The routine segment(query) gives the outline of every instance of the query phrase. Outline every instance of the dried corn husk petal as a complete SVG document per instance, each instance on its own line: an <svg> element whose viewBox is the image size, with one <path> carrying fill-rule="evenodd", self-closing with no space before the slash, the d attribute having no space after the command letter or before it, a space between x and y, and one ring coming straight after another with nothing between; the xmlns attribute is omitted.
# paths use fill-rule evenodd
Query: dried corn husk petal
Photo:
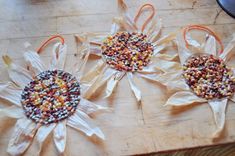
<svg viewBox="0 0 235 156"><path fill-rule="evenodd" d="M117 84L122 78L125 74L125 72L116 72L116 73L112 75L112 77L108 80L107 85L105 90L106 94L104 98L106 98L110 96L115 88Z"/></svg>
<svg viewBox="0 0 235 156"><path fill-rule="evenodd" d="M186 34L186 39L189 45L193 46L198 49L202 49L202 47L203 45L198 42L198 41L193 39L190 35L191 34Z"/></svg>
<svg viewBox="0 0 235 156"><path fill-rule="evenodd" d="M66 123L67 121L65 120L63 121L58 123L54 129L53 132L53 139L57 149L60 154L63 154L65 150L66 144L66 133L67 135L66 127Z"/></svg>
<svg viewBox="0 0 235 156"><path fill-rule="evenodd" d="M15 119L20 118L21 118L25 116L23 111L22 108L18 107L13 105L14 106L12 106L5 108L1 108L0 111L0 116L5 116L13 118L17 118Z"/></svg>
<svg viewBox="0 0 235 156"><path fill-rule="evenodd" d="M180 63L172 61L169 61L163 60L157 57L156 57L152 59L154 63L156 69L160 70L164 72L182 71L180 70L182 70L182 67Z"/></svg>
<svg viewBox="0 0 235 156"><path fill-rule="evenodd" d="M83 97L88 99L95 93L97 89L106 83L116 72L117 71L109 68L105 68L100 74L97 78L85 92Z"/></svg>
<svg viewBox="0 0 235 156"><path fill-rule="evenodd" d="M147 36L149 41L154 42L157 40L160 34L162 26L162 20L159 18L154 18L151 22L150 27L146 30L145 28L144 32Z"/></svg>
<svg viewBox="0 0 235 156"><path fill-rule="evenodd" d="M171 33L169 34L164 36L155 42L154 41L154 45L158 46L164 44L166 44L170 42L174 39L175 39L176 35L176 33Z"/></svg>
<svg viewBox="0 0 235 156"><path fill-rule="evenodd" d="M4 62L7 66L8 73L10 78L12 81L23 89L31 80L32 78L32 74L31 76L30 72L23 68L18 65L15 64L8 55L3 55L5 56L2 56Z"/></svg>
<svg viewBox="0 0 235 156"><path fill-rule="evenodd" d="M141 100L141 92L137 87L133 80L133 74L131 73L127 73L127 76L131 89L133 92L138 102L142 101Z"/></svg>
<svg viewBox="0 0 235 156"><path fill-rule="evenodd" d="M187 84L185 83L184 78L183 78L181 73L179 72L166 72L168 73L158 74L159 75L153 74L147 74L149 75L139 74L139 75L144 78L148 80L150 80L161 84L167 87L167 90L170 92L181 91L183 90L188 91L190 90Z"/></svg>
<svg viewBox="0 0 235 156"><path fill-rule="evenodd" d="M160 60L161 59L169 61L173 61L175 59L177 59L175 58L179 55L178 54L170 55L166 54L162 54L158 53L157 56Z"/></svg>
<svg viewBox="0 0 235 156"><path fill-rule="evenodd" d="M95 125L91 119L90 119L88 115L87 115L81 111L77 109L75 113L68 119L67 125L73 128L83 132L88 136L96 135L97 136L102 139L105 139L103 132L96 126Z"/></svg>
<svg viewBox="0 0 235 156"><path fill-rule="evenodd" d="M75 35L76 40L78 45L79 57L79 63L75 64L75 67L73 71L75 72L73 72L79 80L80 78L81 80L82 75L83 76L86 64L90 54L91 54L89 42L88 44L88 36L83 34L81 35Z"/></svg>
<svg viewBox="0 0 235 156"><path fill-rule="evenodd" d="M164 44L157 46L155 45L154 47L153 56L157 56L157 54L160 54L158 53L166 48L166 44Z"/></svg>
<svg viewBox="0 0 235 156"><path fill-rule="evenodd" d="M135 26L134 21L132 20L133 18L129 15L128 11L127 6L123 0L118 0L119 15L122 17L116 18L112 21L116 23L120 25L118 26L125 28L123 29L128 30L132 31L138 29Z"/></svg>
<svg viewBox="0 0 235 156"><path fill-rule="evenodd" d="M150 63L148 66L147 66L143 68L143 69L138 71L138 73L145 74L158 74L162 72L162 71L157 68L155 62Z"/></svg>
<svg viewBox="0 0 235 156"><path fill-rule="evenodd" d="M0 83L0 98L4 99L11 102L13 104L21 107L21 95L22 89L19 88L14 85L10 82L6 83L8 84L4 83Z"/></svg>
<svg viewBox="0 0 235 156"><path fill-rule="evenodd" d="M81 83L87 84L88 83L94 82L94 81L104 69L105 65L106 64L102 61L104 60L99 60L101 61L98 61L96 65L91 69L80 79Z"/></svg>
<svg viewBox="0 0 235 156"><path fill-rule="evenodd" d="M7 152L11 155L15 156L23 154L27 149L30 145L35 134L38 128L35 123L30 120L26 118L21 118L20 120L19 118L15 126L14 132L13 132L10 140L8 145Z"/></svg>
<svg viewBox="0 0 235 156"><path fill-rule="evenodd" d="M95 46L99 47L107 37L109 34L110 33L90 33L86 34L87 38L90 43L91 46Z"/></svg>
<svg viewBox="0 0 235 156"><path fill-rule="evenodd" d="M190 91L180 91L176 93L171 96L167 101L165 105L178 106L182 106L189 105L195 103L201 103L206 102L206 100L201 98L200 98Z"/></svg>
<svg viewBox="0 0 235 156"><path fill-rule="evenodd" d="M229 99L234 102L235 102L235 94L233 94Z"/></svg>
<svg viewBox="0 0 235 156"><path fill-rule="evenodd" d="M36 136L35 136L37 140L39 151L38 149L38 154L36 155L40 155L41 149L42 149L42 145L52 131L55 127L56 125L56 123L52 123L52 124L41 126L38 130Z"/></svg>
<svg viewBox="0 0 235 156"><path fill-rule="evenodd" d="M219 137L224 127L225 123L225 113L228 99L220 99L222 100L217 99L215 100L209 100L208 102L212 110L214 117L214 118L217 128L216 132L213 135L214 138Z"/></svg>
<svg viewBox="0 0 235 156"><path fill-rule="evenodd" d="M182 36L180 35L178 35L177 38L176 43L177 41L178 50L178 54L180 59L180 63L183 65L185 62L192 54L185 46L185 42Z"/></svg>
<svg viewBox="0 0 235 156"><path fill-rule="evenodd" d="M222 54L221 53L219 57L223 59L225 61L227 61L230 57L234 55L233 51L231 50L234 48L235 44L235 33L233 34L233 38L228 44L225 48Z"/></svg>
<svg viewBox="0 0 235 156"><path fill-rule="evenodd" d="M205 45L204 49L205 53L210 54L216 56L217 56L216 45L216 41L214 37L210 35L209 35L205 44Z"/></svg>
<svg viewBox="0 0 235 156"><path fill-rule="evenodd" d="M63 70L64 68L65 63L66 59L67 51L67 45L65 44L60 43L56 43L53 47L53 56L51 61L51 65L50 69L52 70L55 69L59 69Z"/></svg>
<svg viewBox="0 0 235 156"><path fill-rule="evenodd" d="M45 71L46 69L46 68L43 62L37 52L33 51L29 51L24 53L24 58L27 63L28 61L28 63L33 70L34 73L39 74L41 72Z"/></svg>
<svg viewBox="0 0 235 156"><path fill-rule="evenodd" d="M89 115L101 113L105 112L109 112L113 110L112 109L98 105L83 98L81 98L78 109L85 113Z"/></svg>

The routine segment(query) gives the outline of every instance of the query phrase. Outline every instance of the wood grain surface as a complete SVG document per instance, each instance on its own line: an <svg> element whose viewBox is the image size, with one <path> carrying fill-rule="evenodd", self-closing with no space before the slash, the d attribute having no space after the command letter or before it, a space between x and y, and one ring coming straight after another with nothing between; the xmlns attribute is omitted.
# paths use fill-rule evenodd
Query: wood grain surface
<svg viewBox="0 0 235 156"><path fill-rule="evenodd" d="M166 90L162 86L140 78L136 77L137 84L143 93L143 99L141 107L138 105L131 91L126 78L123 78L111 97L107 99L102 99L102 94L98 94L91 100L99 104L112 107L115 112L96 116L95 121L103 131L106 136L106 140L102 141L96 138L88 138L80 132L67 128L67 145L66 149L67 155L73 156L82 155L127 155L144 154L199 147L230 143L235 141L235 104L230 102L226 112L226 126L223 134L221 138L214 140L211 137L215 129L215 125L209 105L205 104L195 105L187 107L173 109L169 107L162 107L168 96ZM78 61L77 53L79 53L75 40L74 35L86 32L108 32L111 27L112 18L117 14L117 2L113 0L7 0L0 0L0 54L9 54L18 63L24 65L23 61L24 43L30 41L33 49L37 49L43 41L51 35L57 34L61 34L65 37L65 41L68 45L68 53L66 67L67 71L71 70L74 61ZM155 6L159 15L162 19L163 25L162 35L179 29L179 28L188 24L202 24L208 26L218 33L224 44L228 43L235 31L235 20L226 14L218 5L215 0L125 0L131 11L136 11L143 3L150 3ZM3 156L7 155L6 150L14 125L16 121L11 119L1 117L0 122L0 155ZM43 148L42 155L58 155L50 136L45 144ZM1 81L6 82L8 78L2 62L0 60ZM51 54L51 45L42 54L44 61L49 62ZM34 155L37 148L34 141L32 145L25 154L28 156ZM96 63L97 58L91 58L87 66L87 70ZM1 100L1 106L5 106L6 101Z"/></svg>

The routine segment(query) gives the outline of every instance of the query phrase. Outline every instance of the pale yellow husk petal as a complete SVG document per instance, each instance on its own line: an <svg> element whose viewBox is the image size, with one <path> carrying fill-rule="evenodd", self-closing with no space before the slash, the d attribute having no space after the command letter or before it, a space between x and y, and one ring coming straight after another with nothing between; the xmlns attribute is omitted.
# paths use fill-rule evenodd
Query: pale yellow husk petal
<svg viewBox="0 0 235 156"><path fill-rule="evenodd" d="M9 154L14 156L23 154L27 149L30 145L36 132L38 128L35 123L30 120L26 118L20 118L22 119L18 119L18 120L15 127L14 132L13 132L7 148L7 151Z"/></svg>
<svg viewBox="0 0 235 156"><path fill-rule="evenodd" d="M102 72L105 66L105 62L104 64L103 60L99 60L95 66L91 69L80 79L81 83L89 83L95 80Z"/></svg>
<svg viewBox="0 0 235 156"><path fill-rule="evenodd" d="M159 54L159 52L160 52L166 48L166 44L161 44L163 45L154 45L153 57L154 56L155 56Z"/></svg>
<svg viewBox="0 0 235 156"><path fill-rule="evenodd" d="M141 92L136 85L133 80L133 74L129 72L128 74L127 72L127 76L129 83L129 84L131 88L131 89L133 92L138 102L142 101L141 100Z"/></svg>
<svg viewBox="0 0 235 156"><path fill-rule="evenodd" d="M181 72L182 68L182 65L180 63L172 61L169 61L163 60L157 57L156 57L152 59L153 63L155 66L155 68L164 72L174 72L176 71Z"/></svg>
<svg viewBox="0 0 235 156"><path fill-rule="evenodd" d="M235 102L235 94L233 94L229 99L234 102Z"/></svg>
<svg viewBox="0 0 235 156"><path fill-rule="evenodd" d="M162 20L159 18L155 18L150 22L152 23L148 25L150 25L149 28L145 29L144 32L147 36L149 41L154 42L157 40L161 31L162 25Z"/></svg>
<svg viewBox="0 0 235 156"><path fill-rule="evenodd" d="M121 31L131 31L136 30L133 25L133 21L132 23L131 20L126 20L125 17L115 17L114 19L113 17L113 22L111 30L111 34L114 35L116 32Z"/></svg>
<svg viewBox="0 0 235 156"><path fill-rule="evenodd" d="M216 56L217 56L216 47L216 41L214 37L210 35L209 35L205 44L204 49L205 53L210 54Z"/></svg>
<svg viewBox="0 0 235 156"><path fill-rule="evenodd" d="M184 79L182 76L181 72L177 72L172 72L160 74L156 75L157 74L152 74L146 75L140 74L140 76L146 79L156 82L160 83L165 86L166 86L168 91L171 92L180 91L184 91L182 90L188 91L189 89L189 88Z"/></svg>
<svg viewBox="0 0 235 156"><path fill-rule="evenodd" d="M228 44L225 48L222 54L221 53L219 57L226 61L232 56L234 55L233 51L231 50L234 48L235 44L235 33L233 34L233 38Z"/></svg>
<svg viewBox="0 0 235 156"><path fill-rule="evenodd" d="M214 100L209 100L208 102L212 110L214 117L214 118L217 128L216 132L213 135L214 138L219 137L224 128L225 122L225 113L228 100L229 99L223 99L219 100L218 99Z"/></svg>
<svg viewBox="0 0 235 156"><path fill-rule="evenodd" d="M180 59L180 63L183 65L185 62L192 54L185 46L185 41L183 39L181 34L179 35L177 35L176 41L178 49L178 54Z"/></svg>
<svg viewBox="0 0 235 156"><path fill-rule="evenodd" d="M96 91L96 90L106 83L117 71L110 68L105 68L100 74L97 78L89 87L84 93L83 97L87 99L89 99Z"/></svg>
<svg viewBox="0 0 235 156"><path fill-rule="evenodd" d="M31 80L32 78L32 76L29 71L28 71L22 67L21 68L18 64L17 66L10 57L6 55L2 56L4 62L7 66L8 73L11 80L23 89Z"/></svg>
<svg viewBox="0 0 235 156"><path fill-rule="evenodd" d="M183 90L188 91L189 89L189 88L184 79L181 72L168 72L170 73L166 73L159 76L159 80L165 85L166 85L168 90L171 91Z"/></svg>
<svg viewBox="0 0 235 156"><path fill-rule="evenodd" d="M118 5L119 11L118 9L119 13L119 17L114 18L113 22L116 23L118 24L116 25L120 25L118 27L120 28L115 30L118 31L120 31L118 30L123 29L127 31L131 31L136 30L136 28L132 17L129 15L127 6L123 0L118 0Z"/></svg>
<svg viewBox="0 0 235 156"><path fill-rule="evenodd" d="M159 70L156 66L155 62L152 62L149 64L141 70L137 71L138 73L145 74L155 74L153 73L158 74L162 72L162 70Z"/></svg>
<svg viewBox="0 0 235 156"><path fill-rule="evenodd" d="M86 64L87 64L88 59L90 55L89 45L86 43L84 43L80 48L80 53L81 51L82 55L80 59L81 63L80 61L80 65L77 69L76 74L79 79L82 79L82 77L84 73Z"/></svg>
<svg viewBox="0 0 235 156"><path fill-rule="evenodd" d="M11 102L11 103L20 107L21 107L21 95L22 89L21 89L17 87L13 84L9 82L10 83L0 83L0 98L4 99Z"/></svg>
<svg viewBox="0 0 235 156"><path fill-rule="evenodd" d="M53 139L57 149L60 154L63 154L65 150L66 144L66 134L67 136L66 125L67 121L65 120L60 122L59 122L56 126L53 132Z"/></svg>
<svg viewBox="0 0 235 156"><path fill-rule="evenodd" d="M63 70L65 65L66 58L67 52L67 45L65 44L60 43L56 43L53 47L53 52L52 50L53 57L52 57L50 69L52 70L57 69Z"/></svg>
<svg viewBox="0 0 235 156"><path fill-rule="evenodd" d="M105 39L106 39L109 34L107 33L88 33L87 35L89 42L94 42L95 43L102 44L104 40Z"/></svg>
<svg viewBox="0 0 235 156"><path fill-rule="evenodd" d="M186 39L189 45L193 46L193 47L198 49L199 50L200 49L201 50L204 45L199 43L199 42L191 37L190 34L186 34Z"/></svg>
<svg viewBox="0 0 235 156"><path fill-rule="evenodd" d="M69 126L73 128L83 132L88 136L96 135L97 136L102 139L105 139L105 137L103 133L100 129L100 128L97 127L89 117L88 115L78 109L77 109L74 115L73 115L68 119L67 124Z"/></svg>
<svg viewBox="0 0 235 156"><path fill-rule="evenodd" d="M113 75L112 76L108 81L107 84L105 91L105 97L103 98L106 98L110 96L112 94L118 83L123 77L125 74L125 72L117 72Z"/></svg>
<svg viewBox="0 0 235 156"><path fill-rule="evenodd" d="M176 37L176 33L171 33L169 34L164 36L158 40L154 42L153 43L154 49L153 56L157 56L159 53L160 52L166 48L170 42L174 40Z"/></svg>
<svg viewBox="0 0 235 156"><path fill-rule="evenodd" d="M39 74L41 72L45 71L46 69L46 68L43 62L37 52L33 51L28 51L24 53L24 58L25 60L31 68L29 69L32 69L34 73Z"/></svg>
<svg viewBox="0 0 235 156"><path fill-rule="evenodd" d="M18 107L13 105L14 106L12 106L5 108L1 108L0 111L0 116L5 116L13 118L17 118L15 119L20 118L21 118L25 116L22 108Z"/></svg>
<svg viewBox="0 0 235 156"><path fill-rule="evenodd" d="M79 79L83 76L86 64L91 53L91 51L90 47L91 47L88 41L88 37L87 33L86 35L82 34L84 35L75 35L75 37L77 42L78 48L77 46L79 53L79 60L75 65L75 69L73 70L74 76L75 74L78 79Z"/></svg>
<svg viewBox="0 0 235 156"><path fill-rule="evenodd" d="M163 44L167 44L172 41L176 38L176 32L172 33L166 35L162 37L158 40L155 42L154 41L154 46L158 46Z"/></svg>
<svg viewBox="0 0 235 156"><path fill-rule="evenodd" d="M88 40L90 44L89 43L90 53L91 55L102 56L101 46L103 43L103 41L110 35L107 33L91 33L87 34L87 40ZM115 25L116 25L116 23L112 24ZM112 28L114 27L111 28L113 29L116 27ZM114 29L113 31L115 31Z"/></svg>
<svg viewBox="0 0 235 156"><path fill-rule="evenodd" d="M41 126L38 130L36 136L35 135L38 145L38 154L36 155L40 155L40 153L42 149L42 145L45 141L54 128L55 128L56 124L55 123L51 123L53 124L45 125Z"/></svg>
<svg viewBox="0 0 235 156"><path fill-rule="evenodd" d="M118 18L114 18L112 22L110 33L110 35L115 35L120 29L120 24L118 24L119 22L118 23L119 19Z"/></svg>
<svg viewBox="0 0 235 156"><path fill-rule="evenodd" d="M167 101L165 105L178 106L182 106L189 105L195 103L202 103L207 101L207 100L200 98L190 91L179 91L181 92L177 92L170 97Z"/></svg>
<svg viewBox="0 0 235 156"><path fill-rule="evenodd" d="M87 100L83 98L81 98L78 108L80 110L89 115L97 114L106 112L110 112L113 110L110 108L104 107L96 104Z"/></svg>
<svg viewBox="0 0 235 156"><path fill-rule="evenodd" d="M157 56L160 60L161 59L169 61L173 61L175 58L176 60L176 58L178 55L179 54L175 54L171 55L158 53Z"/></svg>

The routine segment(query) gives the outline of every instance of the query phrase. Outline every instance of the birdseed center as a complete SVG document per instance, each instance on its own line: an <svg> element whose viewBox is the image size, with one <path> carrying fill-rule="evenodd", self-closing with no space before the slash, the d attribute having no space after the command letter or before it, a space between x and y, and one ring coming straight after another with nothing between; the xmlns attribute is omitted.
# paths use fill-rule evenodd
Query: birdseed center
<svg viewBox="0 0 235 156"><path fill-rule="evenodd" d="M186 81L189 86L194 92L194 93L200 97L208 99L212 99L216 98L219 99L231 96L234 93L235 89L235 79L233 75L233 72L228 68L223 60L212 55L208 55L204 54L203 55L193 56L189 58L185 64L184 63L183 70L184 70L183 75L186 80Z"/></svg>
<svg viewBox="0 0 235 156"><path fill-rule="evenodd" d="M59 70L55 70L51 71L45 71L41 73L35 77L33 79L24 89L21 96L21 102L25 113L27 117L33 120L34 122L44 124L48 124L57 122L67 118L72 115L75 111L80 101L80 87L79 83L74 76L66 72Z"/></svg>
<svg viewBox="0 0 235 156"><path fill-rule="evenodd" d="M134 33L123 32L119 32L112 36L108 36L104 41L101 47L102 51L102 55L107 64L111 66L111 67L120 71L133 71L142 70L144 66L147 66L150 61L151 57L153 54L153 47L151 43L147 41L147 36L141 33L137 33L133 32Z"/></svg>

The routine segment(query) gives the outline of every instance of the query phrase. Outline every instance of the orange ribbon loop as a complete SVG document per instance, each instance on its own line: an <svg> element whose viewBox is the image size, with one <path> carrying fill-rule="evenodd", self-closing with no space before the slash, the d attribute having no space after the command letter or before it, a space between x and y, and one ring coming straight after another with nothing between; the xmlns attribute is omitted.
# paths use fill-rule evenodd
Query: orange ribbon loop
<svg viewBox="0 0 235 156"><path fill-rule="evenodd" d="M204 26L200 25L190 25L186 27L185 27L183 31L183 35L185 43L186 43L186 47L188 48L189 44L186 38L186 34L191 30L201 30L207 32L213 36L214 36L216 40L219 44L220 45L220 49L219 54L221 54L223 52L224 48L222 41L220 39L217 34L210 29Z"/></svg>
<svg viewBox="0 0 235 156"><path fill-rule="evenodd" d="M149 4L144 4L138 11L136 17L135 15L134 22L136 26L137 21L144 10L144 8L146 8L151 9L152 13L150 15L146 20L142 26L141 30L143 33L143 31L147 25L151 20L154 16L155 14L155 9L153 5Z"/></svg>
<svg viewBox="0 0 235 156"><path fill-rule="evenodd" d="M48 43L57 38L60 39L62 44L64 44L64 38L60 35L55 35L51 37L45 41L37 51L37 53L40 53L45 46L49 44Z"/></svg>

